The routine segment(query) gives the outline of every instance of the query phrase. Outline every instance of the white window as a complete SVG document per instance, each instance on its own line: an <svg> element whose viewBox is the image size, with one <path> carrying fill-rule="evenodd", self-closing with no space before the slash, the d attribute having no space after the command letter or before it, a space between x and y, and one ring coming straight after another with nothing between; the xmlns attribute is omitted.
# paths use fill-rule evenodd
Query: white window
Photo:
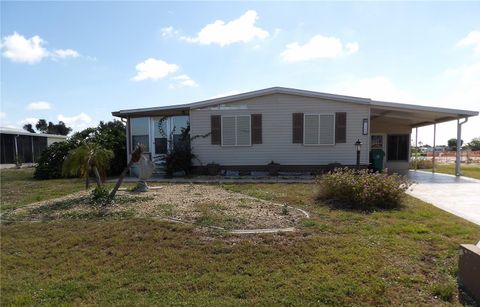
<svg viewBox="0 0 480 307"><path fill-rule="evenodd" d="M335 141L335 114L304 114L304 145L334 145Z"/></svg>
<svg viewBox="0 0 480 307"><path fill-rule="evenodd" d="M222 146L251 146L251 122L250 115L243 116L222 116Z"/></svg>
<svg viewBox="0 0 480 307"><path fill-rule="evenodd" d="M145 152L150 152L149 145L149 118L145 117L140 118L130 118L131 144L131 149L132 151L136 148L137 144L143 144L145 147Z"/></svg>

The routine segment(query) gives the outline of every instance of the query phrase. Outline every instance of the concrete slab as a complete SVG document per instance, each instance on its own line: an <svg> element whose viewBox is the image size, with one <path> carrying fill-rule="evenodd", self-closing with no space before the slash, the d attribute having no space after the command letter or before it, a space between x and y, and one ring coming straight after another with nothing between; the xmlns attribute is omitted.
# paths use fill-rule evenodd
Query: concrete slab
<svg viewBox="0 0 480 307"><path fill-rule="evenodd" d="M451 175L437 173L433 174L430 172L418 171L410 171L407 175L415 184L406 192L409 194L444 210L474 223L480 226L480 180L462 176L458 177Z"/></svg>

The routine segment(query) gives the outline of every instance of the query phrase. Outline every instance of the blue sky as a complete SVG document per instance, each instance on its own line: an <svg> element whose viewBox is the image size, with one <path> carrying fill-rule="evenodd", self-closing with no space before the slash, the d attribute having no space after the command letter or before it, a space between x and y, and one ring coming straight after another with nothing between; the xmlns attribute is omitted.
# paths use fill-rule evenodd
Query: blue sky
<svg viewBox="0 0 480 307"><path fill-rule="evenodd" d="M1 126L20 126L39 117L54 121L63 120L77 130L97 124L99 120L110 120L112 110L184 103L273 86L284 86L400 102L475 110L480 108L480 2L419 3L341 2L233 2L227 3L209 2L1 2ZM465 141L480 135L480 119L474 118L464 126ZM445 143L448 138L455 137L455 124L443 124L438 127L438 143ZM419 140L432 144L431 128L420 129Z"/></svg>

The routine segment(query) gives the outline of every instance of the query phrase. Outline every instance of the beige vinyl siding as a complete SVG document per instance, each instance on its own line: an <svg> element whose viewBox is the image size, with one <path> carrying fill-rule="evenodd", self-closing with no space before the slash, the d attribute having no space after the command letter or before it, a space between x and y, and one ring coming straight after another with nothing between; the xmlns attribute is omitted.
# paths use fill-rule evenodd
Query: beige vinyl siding
<svg viewBox="0 0 480 307"><path fill-rule="evenodd" d="M337 162L347 165L352 165L356 163L355 140L360 139L363 144L361 155L361 164L368 164L369 137L362 134L362 120L369 117L369 106L342 102L329 101L317 98L312 98L283 94L274 94L226 104L225 106L191 110L191 136L204 135L210 133L210 115L230 116L241 115L262 114L262 127L263 139L262 144L254 144L250 146L229 146L211 145L210 136L195 138L192 145L196 156L202 164L214 162L223 165L265 165L273 161L285 165L325 165L329 163ZM308 114L333 114L337 112L347 112L347 136L346 143L332 145L310 146L292 143L292 113L300 113Z"/></svg>

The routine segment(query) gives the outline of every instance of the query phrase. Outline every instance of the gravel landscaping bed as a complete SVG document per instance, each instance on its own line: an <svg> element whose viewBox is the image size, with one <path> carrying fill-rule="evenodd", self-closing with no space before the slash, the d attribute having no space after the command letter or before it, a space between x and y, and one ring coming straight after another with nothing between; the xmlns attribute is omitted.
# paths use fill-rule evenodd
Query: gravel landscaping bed
<svg viewBox="0 0 480 307"><path fill-rule="evenodd" d="M120 191L112 204L105 206L92 203L88 192L82 192L48 201L35 203L15 210L3 215L2 220L43 220L100 218L122 218L133 217L170 219L210 227L220 227L226 229L287 228L297 226L299 221L306 218L305 212L286 205L259 199L239 193L228 191L217 185L185 184L165 184L152 188L149 192L137 193L126 191Z"/></svg>

